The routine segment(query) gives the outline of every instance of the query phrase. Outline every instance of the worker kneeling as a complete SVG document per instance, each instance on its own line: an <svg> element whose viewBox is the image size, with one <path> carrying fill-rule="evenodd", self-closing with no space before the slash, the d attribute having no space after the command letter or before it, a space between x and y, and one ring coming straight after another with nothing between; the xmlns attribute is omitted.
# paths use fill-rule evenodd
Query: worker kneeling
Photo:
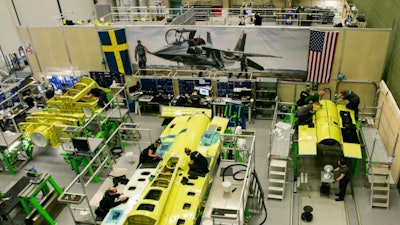
<svg viewBox="0 0 400 225"><path fill-rule="evenodd" d="M116 187L110 187L105 193L102 199L99 204L99 208L96 208L95 212L98 218L102 220L107 214L110 210L110 209L128 201L129 197L123 196L123 193L118 192Z"/></svg>
<svg viewBox="0 0 400 225"><path fill-rule="evenodd" d="M185 148L185 151L186 155L190 156L190 160L189 164L190 170L199 173L208 173L209 171L208 166L208 162L207 160L200 152L196 151L192 152L191 149L187 148Z"/></svg>
<svg viewBox="0 0 400 225"><path fill-rule="evenodd" d="M158 147L162 144L161 140L159 139L157 139L154 143L150 145L141 152L139 160L139 164L138 164L137 168L143 163L153 162L157 162L161 160L161 156L156 152Z"/></svg>

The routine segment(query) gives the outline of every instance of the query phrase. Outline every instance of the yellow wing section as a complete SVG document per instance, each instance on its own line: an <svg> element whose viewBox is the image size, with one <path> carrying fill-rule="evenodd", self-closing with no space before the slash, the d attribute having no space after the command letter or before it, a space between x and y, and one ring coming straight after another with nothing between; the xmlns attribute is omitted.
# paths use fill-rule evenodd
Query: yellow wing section
<svg viewBox="0 0 400 225"><path fill-rule="evenodd" d="M194 149L198 151L209 160L209 170L211 171L203 176L190 176L188 166L182 168L179 173L180 173L182 178L175 179L171 192L164 208L165 208L160 220L157 224L168 225L174 225L178 224L183 225L192 225L196 224L197 214L206 193L209 187L209 182L213 174L212 174L215 167L219 152L221 142L220 141L220 135L224 133L229 121L228 119L219 117L214 117L203 136L200 144ZM188 183L182 182L183 177L188 178Z"/></svg>
<svg viewBox="0 0 400 225"><path fill-rule="evenodd" d="M179 116L191 115L200 114L204 114L211 118L212 117L212 113L211 109L203 108L183 107L171 106L167 106L161 105L160 108L160 117L169 118L171 118Z"/></svg>
<svg viewBox="0 0 400 225"><path fill-rule="evenodd" d="M343 141L342 144L342 148L344 156L350 158L355 158L362 159L362 155L361 148L358 138L358 134L357 132L355 118L354 111L346 108L346 106L342 104L338 104L337 106L337 110L339 117L339 124L341 125L342 131L342 133L341 131ZM346 123L350 123L352 125L345 125Z"/></svg>
<svg viewBox="0 0 400 225"><path fill-rule="evenodd" d="M99 87L97 83L92 78L84 77L62 96L55 96L46 102L48 108L42 111L34 112L26 118L26 122L20 123L19 127L24 136L32 139L33 144L40 147L44 147L50 144L53 148L57 148L62 143L57 135L58 134L62 137L66 137L62 128L61 128L56 131L55 125L81 126L85 124L86 118L84 114L83 108L88 108L93 111L98 111L101 109L98 105L98 98L84 98L84 96L88 94L92 88L100 88L107 92L110 90Z"/></svg>
<svg viewBox="0 0 400 225"><path fill-rule="evenodd" d="M320 106L317 106L318 109L313 117L313 126L305 125L299 126L298 131L299 151L299 155L317 155L317 144L333 145L340 144L345 157L356 158L362 158L361 149L358 139L355 122L354 111L346 108L345 105L337 105L330 100L320 100Z"/></svg>
<svg viewBox="0 0 400 225"><path fill-rule="evenodd" d="M178 133L175 140L169 150L164 156L162 162L160 163L154 178L145 189L141 197L129 214L125 223L123 224L159 224L159 220L163 212L166 203L169 197L175 181L181 177L180 173L177 172L187 164L189 160L184 151L185 146L186 147L193 149L198 145L201 139L201 136L210 122L210 120L205 114L196 114L198 115L191 116L187 124L187 126ZM174 129L174 126L170 122L169 128L166 129Z"/></svg>

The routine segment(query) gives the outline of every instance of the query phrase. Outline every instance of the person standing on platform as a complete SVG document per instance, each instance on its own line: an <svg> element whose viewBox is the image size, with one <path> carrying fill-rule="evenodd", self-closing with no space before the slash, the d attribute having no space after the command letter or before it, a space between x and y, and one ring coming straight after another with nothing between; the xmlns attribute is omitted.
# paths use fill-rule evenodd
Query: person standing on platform
<svg viewBox="0 0 400 225"><path fill-rule="evenodd" d="M254 20L254 25L257 26L261 26L262 24L262 18L259 14L258 11L255 11Z"/></svg>
<svg viewBox="0 0 400 225"><path fill-rule="evenodd" d="M350 90L343 90L339 92L339 97L337 101L338 102L340 102L344 100L348 100L348 102L350 103L346 104L346 108L349 109L354 110L354 112L356 123L358 120L358 113L359 109L358 109L360 102L360 98L357 94Z"/></svg>
<svg viewBox="0 0 400 225"><path fill-rule="evenodd" d="M138 63L141 75L146 75L146 64L147 62L146 53L153 54L144 46L143 46L140 40L137 40L137 46L135 47L135 51L134 53L136 62L137 60L138 62Z"/></svg>
<svg viewBox="0 0 400 225"><path fill-rule="evenodd" d="M246 54L242 54L240 60L241 72L239 73L237 78L240 78L243 72L245 72L245 78L248 79L248 73L247 75L248 69L248 62Z"/></svg>
<svg viewBox="0 0 400 225"><path fill-rule="evenodd" d="M343 158L338 161L338 163L339 167L335 168L334 171L335 172L341 171L340 172L340 176L334 180L334 184L335 182L339 182L339 193L334 194L339 197L334 200L339 201L343 201L346 193L347 185L349 183L350 177L350 171L345 159Z"/></svg>

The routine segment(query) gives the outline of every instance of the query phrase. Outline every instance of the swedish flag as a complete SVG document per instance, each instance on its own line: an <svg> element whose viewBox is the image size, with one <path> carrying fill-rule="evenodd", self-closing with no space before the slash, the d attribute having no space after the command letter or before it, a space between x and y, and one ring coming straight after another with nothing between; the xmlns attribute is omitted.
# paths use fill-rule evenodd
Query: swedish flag
<svg viewBox="0 0 400 225"><path fill-rule="evenodd" d="M99 31L98 33L104 54L110 70L110 72L117 72L128 75L132 75L132 69L130 60L129 55L129 47L126 38L125 33L125 29L119 29L117 30L113 30Z"/></svg>

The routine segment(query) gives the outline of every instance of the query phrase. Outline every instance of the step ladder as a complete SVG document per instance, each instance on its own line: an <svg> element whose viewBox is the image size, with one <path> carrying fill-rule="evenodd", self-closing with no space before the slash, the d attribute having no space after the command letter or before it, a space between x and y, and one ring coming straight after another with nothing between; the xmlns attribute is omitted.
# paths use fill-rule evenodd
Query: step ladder
<svg viewBox="0 0 400 225"><path fill-rule="evenodd" d="M255 169L254 171L251 175L250 180L249 192L247 204L248 210L253 214L260 214L262 207L265 202L264 201L264 191L263 191L261 183L257 175Z"/></svg>
<svg viewBox="0 0 400 225"><path fill-rule="evenodd" d="M389 208L389 204L390 184L390 167L378 165L371 165L369 169L370 169L371 195L371 207L378 207Z"/></svg>
<svg viewBox="0 0 400 225"><path fill-rule="evenodd" d="M287 164L287 160L281 159L271 159L269 167L268 187L268 191L267 198L272 199L278 199L283 200L285 187L286 175Z"/></svg>

